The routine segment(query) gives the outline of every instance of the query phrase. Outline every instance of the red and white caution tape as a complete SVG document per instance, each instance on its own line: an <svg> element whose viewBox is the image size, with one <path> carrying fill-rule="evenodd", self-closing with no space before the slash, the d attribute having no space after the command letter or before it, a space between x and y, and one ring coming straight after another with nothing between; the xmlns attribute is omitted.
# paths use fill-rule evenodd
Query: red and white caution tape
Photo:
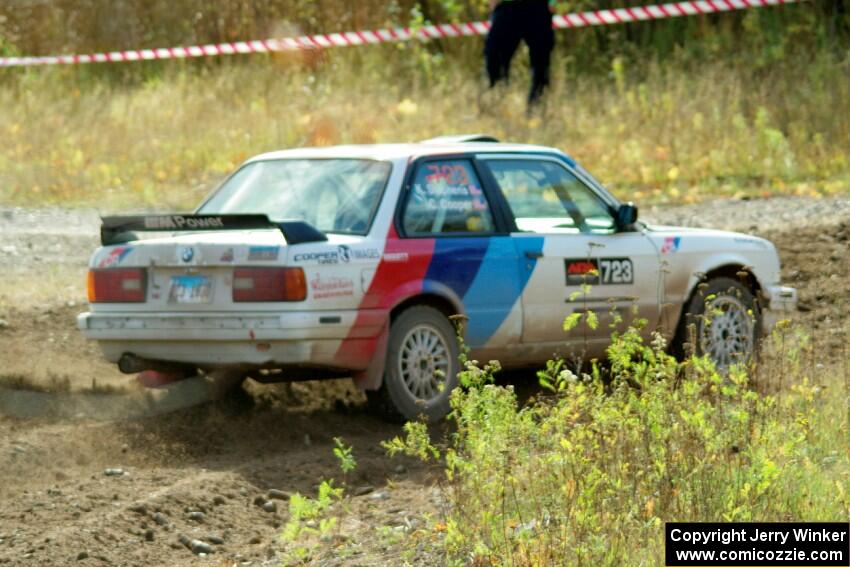
<svg viewBox="0 0 850 567"><path fill-rule="evenodd" d="M431 25L415 28L402 27L369 31L358 31L205 45L120 51L92 54L12 57L0 58L0 67L140 61L202 57L227 55L320 49L377 44L383 43L483 35L489 30L490 22L478 22ZM697 0L644 6L557 15L553 16L553 29L564 29L617 24L715 13L795 3L804 0Z"/></svg>

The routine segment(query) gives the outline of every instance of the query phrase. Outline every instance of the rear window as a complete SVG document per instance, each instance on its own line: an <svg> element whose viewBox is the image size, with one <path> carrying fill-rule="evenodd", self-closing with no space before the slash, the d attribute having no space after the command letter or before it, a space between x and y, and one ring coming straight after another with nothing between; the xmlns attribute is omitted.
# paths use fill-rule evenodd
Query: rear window
<svg viewBox="0 0 850 567"><path fill-rule="evenodd" d="M197 212L204 214L244 214L253 213L266 214L273 220L295 219L307 221L322 232L365 235L370 227L391 171L391 163L370 160L348 159L282 159L249 163L227 180Z"/></svg>

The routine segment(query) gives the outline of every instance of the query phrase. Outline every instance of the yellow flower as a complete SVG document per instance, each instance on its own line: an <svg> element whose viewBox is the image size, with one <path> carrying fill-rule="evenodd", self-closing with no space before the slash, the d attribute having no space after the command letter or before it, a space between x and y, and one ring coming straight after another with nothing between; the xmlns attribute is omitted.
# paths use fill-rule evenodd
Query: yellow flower
<svg viewBox="0 0 850 567"><path fill-rule="evenodd" d="M675 181L679 177L680 171L678 167L676 166L672 166L674 167L671 167L667 174L668 179L671 181Z"/></svg>
<svg viewBox="0 0 850 567"><path fill-rule="evenodd" d="M409 98L406 98L397 104L396 110L399 114L404 115L412 115L417 113L418 109L418 105Z"/></svg>

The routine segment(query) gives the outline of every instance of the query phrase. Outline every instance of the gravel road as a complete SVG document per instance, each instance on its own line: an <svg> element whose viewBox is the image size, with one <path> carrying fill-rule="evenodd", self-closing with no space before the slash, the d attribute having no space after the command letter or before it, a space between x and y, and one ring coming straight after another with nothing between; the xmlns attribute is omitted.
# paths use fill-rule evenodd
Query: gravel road
<svg viewBox="0 0 850 567"><path fill-rule="evenodd" d="M333 477L348 484L350 494L340 524L340 539L318 545L310 559L314 564L400 564L405 560L403 543L431 518L440 518L441 495L434 486L441 472L421 464L387 459L378 443L401 433L399 427L376 419L366 411L363 396L346 381L267 386L249 384L245 399L235 404L205 404L163 415L135 419L119 418L133 400L147 403L147 397L113 367L103 362L95 346L86 342L74 326L74 315L86 309L84 281L87 261L98 241L99 215L92 210L0 208L0 379L33 405L38 395L46 397L45 407L63 410L24 419L0 414L0 565L252 565L279 565L291 547L278 537L288 517L286 497L293 492L314 494L318 480ZM802 309L794 319L816 339L819 360L832 365L846 357L848 281L847 272L850 243L850 198L817 199L785 197L750 201L727 200L688 206L643 209L640 217L654 223L738 230L766 236L776 243L783 261L783 279L799 289ZM336 435L354 446L358 469L343 480L332 452ZM422 553L413 558L418 565L442 564L445 560Z"/></svg>
<svg viewBox="0 0 850 567"><path fill-rule="evenodd" d="M36 209L0 207L0 268L15 273L35 266L52 265L85 265L97 242L99 231L99 213L91 209L64 209L54 208ZM641 211L641 218L651 223L671 225L709 227L720 229L762 233L780 231L796 226L802 228L814 225L831 225L850 219L850 198L775 197L770 199L748 200L719 200L693 205L669 207L649 207Z"/></svg>

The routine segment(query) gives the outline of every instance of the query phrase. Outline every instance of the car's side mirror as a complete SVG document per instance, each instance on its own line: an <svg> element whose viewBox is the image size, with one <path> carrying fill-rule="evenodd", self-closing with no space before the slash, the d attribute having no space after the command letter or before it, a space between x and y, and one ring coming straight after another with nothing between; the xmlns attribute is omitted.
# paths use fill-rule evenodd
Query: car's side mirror
<svg viewBox="0 0 850 567"><path fill-rule="evenodd" d="M618 229L623 230L633 225L638 220L638 208L634 203L629 202L621 204L617 211L617 225Z"/></svg>

